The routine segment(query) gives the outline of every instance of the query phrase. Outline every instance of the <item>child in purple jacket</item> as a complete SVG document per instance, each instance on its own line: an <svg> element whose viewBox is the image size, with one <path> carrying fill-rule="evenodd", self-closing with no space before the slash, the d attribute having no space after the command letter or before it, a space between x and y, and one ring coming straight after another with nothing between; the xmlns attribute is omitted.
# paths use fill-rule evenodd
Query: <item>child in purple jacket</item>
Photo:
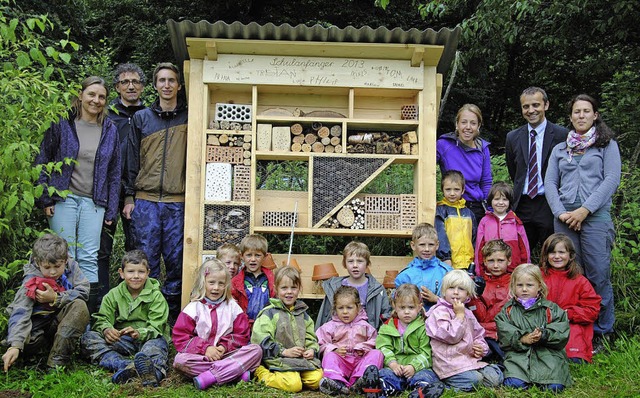
<svg viewBox="0 0 640 398"><path fill-rule="evenodd" d="M464 270L452 270L443 277L442 296L435 305L429 310L425 324L427 333L431 340L433 369L442 382L455 390L470 391L480 385L495 387L501 385L503 381L503 374L497 365L490 365L480 360L490 351L484 339L484 330L476 319L471 310L465 308L465 303L475 296L474 282Z"/></svg>

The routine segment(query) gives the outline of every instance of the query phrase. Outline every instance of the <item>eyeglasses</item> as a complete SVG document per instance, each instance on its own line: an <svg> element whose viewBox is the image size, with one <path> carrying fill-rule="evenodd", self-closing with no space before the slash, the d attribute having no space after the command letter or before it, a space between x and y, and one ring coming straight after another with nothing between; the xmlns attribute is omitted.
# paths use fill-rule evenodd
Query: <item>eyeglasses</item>
<svg viewBox="0 0 640 398"><path fill-rule="evenodd" d="M136 87L138 87L143 83L139 80L135 79L131 80L128 79L124 80L119 80L118 83L119 84L124 86L127 87L131 84L132 84Z"/></svg>

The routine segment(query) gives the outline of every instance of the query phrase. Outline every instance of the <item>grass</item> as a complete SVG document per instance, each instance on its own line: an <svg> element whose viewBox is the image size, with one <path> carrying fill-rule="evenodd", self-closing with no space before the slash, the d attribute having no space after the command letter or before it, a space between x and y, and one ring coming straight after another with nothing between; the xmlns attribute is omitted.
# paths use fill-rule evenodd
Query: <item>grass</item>
<svg viewBox="0 0 640 398"><path fill-rule="evenodd" d="M320 398L325 396L318 392L305 391L297 394L289 394L263 386L255 382L212 388L202 392L195 389L189 380L172 371L160 388L143 388L140 383L131 383L123 386L113 385L110 381L110 374L97 367L80 362L72 369L46 374L33 368L13 368L6 374L0 375L0 398L19 397L163 397L179 397L183 398L200 397L235 397L240 398L259 397L274 398L287 397ZM640 374L640 336L628 337L623 336L617 339L610 353L596 356L592 365L571 365L571 372L575 384L560 396L565 397L640 397L640 384L637 379ZM552 393L541 391L536 388L526 391L511 390L503 388L495 389L484 388L472 393L457 393L447 390L443 398L458 397L478 398L483 397L514 398L518 397L554 397Z"/></svg>

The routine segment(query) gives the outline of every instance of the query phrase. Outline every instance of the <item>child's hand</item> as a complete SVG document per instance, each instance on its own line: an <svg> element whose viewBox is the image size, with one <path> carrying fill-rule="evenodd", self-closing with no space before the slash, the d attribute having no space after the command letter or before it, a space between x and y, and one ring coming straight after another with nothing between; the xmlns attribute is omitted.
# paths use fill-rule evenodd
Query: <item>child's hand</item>
<svg viewBox="0 0 640 398"><path fill-rule="evenodd" d="M105 341L110 344L113 344L120 340L120 335L121 337L120 331L119 331L114 328L108 328L103 330L103 336L105 337Z"/></svg>
<svg viewBox="0 0 640 398"><path fill-rule="evenodd" d="M9 369L18 358L20 353L19 349L15 347L10 347L2 357L3 361L3 368L4 372L8 372Z"/></svg>
<svg viewBox="0 0 640 398"><path fill-rule="evenodd" d="M464 320L465 316L465 306L463 302L456 298L454 298L454 300L452 304L453 310L457 318L461 320Z"/></svg>
<svg viewBox="0 0 640 398"><path fill-rule="evenodd" d="M340 347L335 350L335 351L337 354L343 357L347 354L347 350L346 347Z"/></svg>
<svg viewBox="0 0 640 398"><path fill-rule="evenodd" d="M205 355L210 361L216 361L221 359L224 354L225 350L224 347L220 346L208 346L206 350Z"/></svg>
<svg viewBox="0 0 640 398"><path fill-rule="evenodd" d="M283 350L282 354L284 357L295 358L302 357L303 354L305 350L301 347L294 347Z"/></svg>
<svg viewBox="0 0 640 398"><path fill-rule="evenodd" d="M540 339L542 335L542 333L540 329L536 328L532 332L522 336L520 340L523 344L530 345L537 343Z"/></svg>
<svg viewBox="0 0 640 398"><path fill-rule="evenodd" d="M363 356L365 353L365 351L363 350L354 350L354 354L358 356Z"/></svg>
<svg viewBox="0 0 640 398"><path fill-rule="evenodd" d="M127 335L134 339L138 339L140 336L139 332L135 329L132 327L126 327L119 332L120 334L120 336Z"/></svg>
<svg viewBox="0 0 640 398"><path fill-rule="evenodd" d="M403 372L402 374L406 379L413 377L415 374L415 368L411 365L406 365L401 368L403 368Z"/></svg>
<svg viewBox="0 0 640 398"><path fill-rule="evenodd" d="M401 365L396 362L391 362L389 365L389 367L393 372L396 376L402 377L403 375L404 370L402 365Z"/></svg>
<svg viewBox="0 0 640 398"><path fill-rule="evenodd" d="M43 286L45 287L45 290L40 290L36 289L36 301L43 304L48 303L54 303L57 296L57 294L52 288L49 284L43 282Z"/></svg>
<svg viewBox="0 0 640 398"><path fill-rule="evenodd" d="M309 349L305 351L304 351L302 355L302 357L308 360L312 360L314 358L315 354L314 350L313 349Z"/></svg>
<svg viewBox="0 0 640 398"><path fill-rule="evenodd" d="M438 298L435 294L426 287L422 286L420 294L421 294L421 299L433 303L437 302Z"/></svg>
<svg viewBox="0 0 640 398"><path fill-rule="evenodd" d="M483 356L484 352L484 348L479 344L473 344L472 349L474 358L480 358Z"/></svg>

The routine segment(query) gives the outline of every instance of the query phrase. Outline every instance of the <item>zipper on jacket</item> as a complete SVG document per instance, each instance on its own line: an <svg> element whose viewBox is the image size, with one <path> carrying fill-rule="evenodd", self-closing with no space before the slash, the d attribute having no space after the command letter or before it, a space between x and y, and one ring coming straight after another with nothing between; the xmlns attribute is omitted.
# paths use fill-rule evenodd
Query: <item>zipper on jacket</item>
<svg viewBox="0 0 640 398"><path fill-rule="evenodd" d="M159 197L159 201L162 201L163 193L163 184L165 169L167 152L168 140L170 125L169 127L170 121L166 121L167 126L165 130L165 140L163 146L163 150L161 170L160 178Z"/></svg>

